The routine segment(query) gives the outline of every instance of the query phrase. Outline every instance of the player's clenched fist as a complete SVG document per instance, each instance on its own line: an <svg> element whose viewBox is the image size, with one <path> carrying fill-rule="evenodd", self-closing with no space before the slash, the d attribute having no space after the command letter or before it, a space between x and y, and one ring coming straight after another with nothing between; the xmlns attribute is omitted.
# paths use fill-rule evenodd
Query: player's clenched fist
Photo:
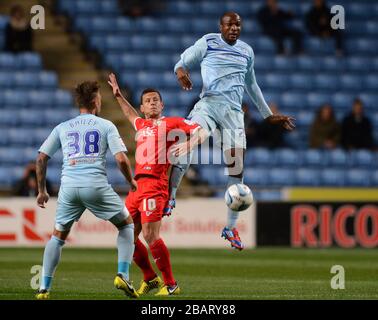
<svg viewBox="0 0 378 320"><path fill-rule="evenodd" d="M37 203L39 207L44 208L45 208L45 203L47 203L49 199L49 195L45 192L41 193L39 193L37 197Z"/></svg>

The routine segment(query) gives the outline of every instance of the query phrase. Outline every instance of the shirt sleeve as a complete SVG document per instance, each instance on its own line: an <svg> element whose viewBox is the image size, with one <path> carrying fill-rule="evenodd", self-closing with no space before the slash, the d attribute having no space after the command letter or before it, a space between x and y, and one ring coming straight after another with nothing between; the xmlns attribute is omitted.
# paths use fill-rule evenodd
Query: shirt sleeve
<svg viewBox="0 0 378 320"><path fill-rule="evenodd" d="M55 127L39 149L38 151L47 155L51 158L53 157L53 156L61 146L58 127Z"/></svg>
<svg viewBox="0 0 378 320"><path fill-rule="evenodd" d="M186 119L182 118L178 118L176 122L176 128L182 130L188 135L192 134L200 128L200 125L196 123Z"/></svg>
<svg viewBox="0 0 378 320"><path fill-rule="evenodd" d="M201 38L195 42L195 44L186 49L181 55L180 59L177 63L174 68L174 73L180 67L184 68L185 70L189 70L201 62L206 54L207 50L207 42L205 37Z"/></svg>
<svg viewBox="0 0 378 320"><path fill-rule="evenodd" d="M141 129L142 128L144 123L144 119L140 117L137 117L134 121L134 127L136 131L137 129L137 131Z"/></svg>
<svg viewBox="0 0 378 320"><path fill-rule="evenodd" d="M118 131L118 130L114 124L111 124L111 125L108 132L107 139L108 144L111 152L114 155L120 152L125 152L128 150L127 149Z"/></svg>
<svg viewBox="0 0 378 320"><path fill-rule="evenodd" d="M264 119L272 115L273 114L266 102L264 98L260 88L257 83L253 66L254 66L254 55L252 50L251 58L249 64L248 63L248 68L245 80L245 87L246 91L257 108Z"/></svg>

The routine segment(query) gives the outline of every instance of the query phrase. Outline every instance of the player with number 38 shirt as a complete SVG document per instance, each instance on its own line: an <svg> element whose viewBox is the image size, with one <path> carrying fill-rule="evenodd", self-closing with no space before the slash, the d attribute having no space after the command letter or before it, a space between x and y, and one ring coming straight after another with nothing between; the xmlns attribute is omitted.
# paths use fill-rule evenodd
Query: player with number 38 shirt
<svg viewBox="0 0 378 320"><path fill-rule="evenodd" d="M138 184L138 190L130 192L126 200L126 204L135 224L135 242L134 261L143 272L144 279L137 292L141 295L145 294L154 289L160 289L156 295L163 296L179 294L180 290L172 272L169 251L160 235L160 228L164 208L168 201L168 193L169 189L167 173L170 164L168 153L178 147L178 145L185 146L187 142L190 147L197 141L202 139L202 130L199 125L178 117L162 118L163 102L160 93L154 89L147 89L142 92L140 108L146 119L142 119L137 112L121 94L115 75L111 74L108 82L124 114L137 131L136 136L137 143L135 177ZM146 241L158 268L163 276L164 283L153 269L149 260L147 248L139 239L140 231ZM175 137L184 139L185 143L175 144L177 140ZM173 151L173 155L179 155L181 151L176 149L177 153Z"/></svg>

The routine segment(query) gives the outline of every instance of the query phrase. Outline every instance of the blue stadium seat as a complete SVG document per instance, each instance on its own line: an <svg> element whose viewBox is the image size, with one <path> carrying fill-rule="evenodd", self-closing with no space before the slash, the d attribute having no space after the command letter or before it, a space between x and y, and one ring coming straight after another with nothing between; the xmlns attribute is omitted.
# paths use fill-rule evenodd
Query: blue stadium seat
<svg viewBox="0 0 378 320"><path fill-rule="evenodd" d="M57 87L58 85L58 77L56 73L55 72L43 71L44 72L40 72L38 78L39 82L39 86L46 89L52 89Z"/></svg>
<svg viewBox="0 0 378 320"><path fill-rule="evenodd" d="M115 19L113 19L114 26L115 30L121 33L128 32L130 32L134 30L134 20L126 17L118 17Z"/></svg>
<svg viewBox="0 0 378 320"><path fill-rule="evenodd" d="M158 46L159 50L174 50L176 51L180 46L180 44L179 39L171 36L165 35L160 35L162 36L158 36L156 40L156 38L153 39L157 42L157 48ZM155 47L152 48L155 49Z"/></svg>
<svg viewBox="0 0 378 320"><path fill-rule="evenodd" d="M32 108L39 109L44 109L48 106L55 106L54 97L53 93L50 91L38 91L34 90L28 92L28 106L29 104Z"/></svg>
<svg viewBox="0 0 378 320"><path fill-rule="evenodd" d="M376 113L372 114L372 120L371 118L374 127L378 128L378 112L374 112ZM378 133L378 130L377 131Z"/></svg>
<svg viewBox="0 0 378 320"><path fill-rule="evenodd" d="M147 67L152 70L159 70L161 69L166 70L171 70L172 74L173 72L173 67L174 65L171 60L172 60L170 55L168 54L150 54L146 56L145 55Z"/></svg>
<svg viewBox="0 0 378 320"><path fill-rule="evenodd" d="M21 156L25 162L26 163L28 163L32 161L35 161L38 155L38 149L36 148L27 147L23 149Z"/></svg>
<svg viewBox="0 0 378 320"><path fill-rule="evenodd" d="M345 74L340 77L339 76L340 85L342 89L342 90L350 92L353 91L358 92L362 89L363 79L366 77L361 77L357 75Z"/></svg>
<svg viewBox="0 0 378 320"><path fill-rule="evenodd" d="M375 54L378 50L378 46L375 39L363 38L359 38L347 41L346 42L346 46L348 51L353 52L356 54L363 55L363 54L370 55Z"/></svg>
<svg viewBox="0 0 378 320"><path fill-rule="evenodd" d="M72 94L68 91L60 89L59 89L55 91L54 96L54 101L55 105L62 107L72 107L73 105L73 99Z"/></svg>
<svg viewBox="0 0 378 320"><path fill-rule="evenodd" d="M18 63L19 67L26 71L27 70L40 70L42 67L42 61L40 56L36 53L20 53L18 56Z"/></svg>
<svg viewBox="0 0 378 320"><path fill-rule="evenodd" d="M312 167L316 168L325 167L328 165L328 154L322 151L323 150L312 149L308 149L310 150L306 150L303 154L304 162L305 163L307 167Z"/></svg>
<svg viewBox="0 0 378 320"><path fill-rule="evenodd" d="M101 14L105 14L104 13L111 16L114 16L119 14L119 10L118 1L116 0L104 0L106 1L101 1L100 4L101 5L100 9Z"/></svg>
<svg viewBox="0 0 378 320"><path fill-rule="evenodd" d="M317 57L301 56L297 58L297 64L300 70L305 71L313 71L318 70L320 62L320 59Z"/></svg>
<svg viewBox="0 0 378 320"><path fill-rule="evenodd" d="M139 86L152 87L156 87L158 83L158 87L160 87L162 82L162 76L160 72L146 72L142 71L137 73L137 81L139 85Z"/></svg>
<svg viewBox="0 0 378 320"><path fill-rule="evenodd" d="M370 186L371 177L371 173L370 170L354 169L350 169L352 170L348 170L346 175L347 177L347 183L349 186L353 186L366 187Z"/></svg>
<svg viewBox="0 0 378 320"><path fill-rule="evenodd" d="M340 59L336 57L332 57L326 56L328 57L323 57L319 59L319 63L322 71L335 72L340 72L345 68L345 64L343 59Z"/></svg>
<svg viewBox="0 0 378 320"><path fill-rule="evenodd" d="M11 171L10 168L1 166L3 167L0 167L0 186L5 187L9 187L12 185L13 181L12 173L9 171Z"/></svg>
<svg viewBox="0 0 378 320"><path fill-rule="evenodd" d="M307 105L307 99L306 94L291 92L285 92L281 97L281 106L284 108L297 108L306 107Z"/></svg>
<svg viewBox="0 0 378 320"><path fill-rule="evenodd" d="M126 53L128 54L124 54L119 58L120 66L123 69L142 69L145 65L146 57L142 55L138 54L130 54Z"/></svg>
<svg viewBox="0 0 378 320"><path fill-rule="evenodd" d="M18 111L19 116L19 120L22 126L27 127L35 127L42 126L45 122L45 116L44 114L45 110L33 110L32 112L28 109L23 109Z"/></svg>
<svg viewBox="0 0 378 320"><path fill-rule="evenodd" d="M274 69L280 71L291 71L296 70L297 66L297 60L293 58L288 57L276 56L275 56L273 62L274 60ZM270 65L270 68L272 68L272 65Z"/></svg>
<svg viewBox="0 0 378 320"><path fill-rule="evenodd" d="M254 148L256 149L251 149L247 150L246 159L246 165L250 165L254 167L256 166L273 167L276 162L276 160L274 156L274 152L272 152L266 149L262 148Z"/></svg>
<svg viewBox="0 0 378 320"><path fill-rule="evenodd" d="M270 90L278 89L279 90L284 90L288 89L290 85L289 78L287 75L272 73L268 74L264 77L265 86Z"/></svg>
<svg viewBox="0 0 378 320"><path fill-rule="evenodd" d="M214 166L202 166L200 170L200 175L202 180L206 182L210 185L217 185L219 182L219 168L218 168Z"/></svg>
<svg viewBox="0 0 378 320"><path fill-rule="evenodd" d="M378 87L378 76L376 75L371 74L364 77L364 85L365 89L371 89L373 91L377 91Z"/></svg>
<svg viewBox="0 0 378 320"><path fill-rule="evenodd" d="M14 75L14 85L18 88L30 89L37 88L39 83L38 78L38 74L37 74L33 72L15 72Z"/></svg>
<svg viewBox="0 0 378 320"><path fill-rule="evenodd" d="M19 114L17 110L17 109L13 110L3 110L1 111L0 122L0 126L4 127L11 126L15 126L19 124L20 123Z"/></svg>
<svg viewBox="0 0 378 320"><path fill-rule="evenodd" d="M131 45L134 51L135 50L148 50L150 51L155 49L156 45L156 37L150 36L145 36L137 35L131 37Z"/></svg>
<svg viewBox="0 0 378 320"><path fill-rule="evenodd" d="M371 172L371 186L374 187L378 187L378 170L373 171L375 172Z"/></svg>
<svg viewBox="0 0 378 320"><path fill-rule="evenodd" d="M355 100L355 95L347 93L343 93L339 92L341 93L336 93L332 96L331 105L335 108L344 108L344 110L352 105L354 98Z"/></svg>
<svg viewBox="0 0 378 320"><path fill-rule="evenodd" d="M6 53L0 53L0 70L4 71L9 70L13 71L18 69L19 67L19 62L16 56L12 54Z"/></svg>
<svg viewBox="0 0 378 320"><path fill-rule="evenodd" d="M20 146L11 146L4 148L0 148L0 163L2 164L2 168L4 164L9 165L16 165L23 164L24 162L22 155L22 153L24 149L24 147Z"/></svg>
<svg viewBox="0 0 378 320"><path fill-rule="evenodd" d="M305 46L309 52L313 55L332 55L335 51L334 39L322 39L314 37L310 37L310 38L305 39Z"/></svg>
<svg viewBox="0 0 378 320"><path fill-rule="evenodd" d="M3 99L4 105L21 108L21 107L25 107L27 102L27 92L22 90L4 90L3 93Z"/></svg>
<svg viewBox="0 0 378 320"><path fill-rule="evenodd" d="M90 2L83 0L79 0L75 2L76 8L76 12L81 15L92 15L97 14L95 13L101 14L100 2L94 1L90 1Z"/></svg>
<svg viewBox="0 0 378 320"><path fill-rule="evenodd" d="M371 9L371 6L363 4L359 3L361 2L358 2L354 3L348 3L345 8L347 19L366 18L373 17L374 13Z"/></svg>
<svg viewBox="0 0 378 320"><path fill-rule="evenodd" d="M300 168L296 170L296 177L297 185L304 186L319 186L320 184L320 170L316 169L306 168Z"/></svg>
<svg viewBox="0 0 378 320"><path fill-rule="evenodd" d="M340 79L339 76L334 75L322 74L317 74L315 77L315 86L318 90L323 92L326 91L334 91L339 89L339 83Z"/></svg>
<svg viewBox="0 0 378 320"><path fill-rule="evenodd" d="M81 32L83 32L89 34L95 31L97 35L98 34L103 30L100 30L98 23L94 28L92 21L94 20L88 17L79 17L75 20L74 21L75 29Z"/></svg>
<svg viewBox="0 0 378 320"><path fill-rule="evenodd" d="M47 170L47 179L56 187L58 187L60 185L61 177L61 168L53 167L49 167Z"/></svg>
<svg viewBox="0 0 378 320"><path fill-rule="evenodd" d="M16 128L18 129L13 128L9 130L9 135L10 143L14 146L24 146L22 147L29 146L33 146L35 141L35 131L34 129Z"/></svg>
<svg viewBox="0 0 378 320"><path fill-rule="evenodd" d="M378 22L374 21L367 21L366 24L366 33L371 35L375 35L375 37L378 33Z"/></svg>
<svg viewBox="0 0 378 320"><path fill-rule="evenodd" d="M10 72L6 72L2 71L0 73L0 88L4 89L7 88L13 88L14 84L14 73L9 71Z"/></svg>
<svg viewBox="0 0 378 320"><path fill-rule="evenodd" d="M282 149L278 149L273 153L275 153L274 157L276 160L276 164L280 166L281 167L297 167L301 165L302 159L302 158L299 152L291 149L284 148Z"/></svg>
<svg viewBox="0 0 378 320"><path fill-rule="evenodd" d="M8 134L8 132L9 128L5 129L0 127L0 147L7 146L10 144L10 140ZM1 160L0 162L1 164Z"/></svg>
<svg viewBox="0 0 378 320"><path fill-rule="evenodd" d="M176 15L187 15L189 16L196 15L197 12L199 12L198 3L194 2L182 1L169 1L165 12L171 15L173 14Z"/></svg>
<svg viewBox="0 0 378 320"><path fill-rule="evenodd" d="M273 42L270 38L263 36L261 36L252 41L247 42L250 43L254 45L254 50L256 53L257 54L273 54L277 51Z"/></svg>
<svg viewBox="0 0 378 320"><path fill-rule="evenodd" d="M300 111L295 114L296 122L298 126L304 126L309 127L312 123L314 119L314 113L312 112L304 111Z"/></svg>
<svg viewBox="0 0 378 320"><path fill-rule="evenodd" d="M290 77L290 87L295 90L297 89L302 90L309 90L313 88L314 86L314 79L313 75L309 74L292 74Z"/></svg>
<svg viewBox="0 0 378 320"><path fill-rule="evenodd" d="M321 177L322 185L329 186L345 186L346 182L346 178L345 171L340 169L324 169L321 173Z"/></svg>
<svg viewBox="0 0 378 320"><path fill-rule="evenodd" d="M363 168L370 168L373 166L378 166L375 162L374 154L370 151L366 150L359 150L357 151L353 151L351 154L351 161L354 167Z"/></svg>
<svg viewBox="0 0 378 320"><path fill-rule="evenodd" d="M208 1L204 1L199 3L199 10L202 15L207 16L211 16L209 15L216 16L218 16L217 17L221 15L225 12L227 11L225 3L221 2Z"/></svg>
<svg viewBox="0 0 378 320"><path fill-rule="evenodd" d="M362 72L366 72L370 71L371 67L371 62L369 58L357 56L352 56L354 57L350 57L346 58L346 66L348 71L352 71L360 73Z"/></svg>
<svg viewBox="0 0 378 320"><path fill-rule="evenodd" d="M39 128L35 130L34 131L33 137L35 145L40 146L46 139L49 135L53 129L53 126L49 125L49 127L43 128Z"/></svg>
<svg viewBox="0 0 378 320"><path fill-rule="evenodd" d="M307 94L307 105L312 108L317 108L322 105L326 103L330 103L331 101L331 96L330 94L322 93L312 93L312 92Z"/></svg>
<svg viewBox="0 0 378 320"><path fill-rule="evenodd" d="M327 150L329 165L331 166L341 168L345 168L352 164L351 163L350 158L348 153L341 149L336 149L328 151Z"/></svg>
<svg viewBox="0 0 378 320"><path fill-rule="evenodd" d="M174 17L170 17L166 19L164 19L164 23L160 24L165 26L163 27L167 29L165 30L170 33L186 33L190 31L191 27L190 20L184 20L181 18Z"/></svg>
<svg viewBox="0 0 378 320"><path fill-rule="evenodd" d="M365 107L373 109L377 110L376 109L378 105L378 94L374 93L370 94L371 93L364 93L360 95L360 97L362 100L365 106ZM376 90L375 92L377 92Z"/></svg>
<svg viewBox="0 0 378 320"><path fill-rule="evenodd" d="M244 171L244 183L248 185L264 187L262 186L268 186L270 185L269 176L269 170L267 169L263 169L259 168L259 169L250 168L246 168Z"/></svg>
<svg viewBox="0 0 378 320"><path fill-rule="evenodd" d="M131 42L130 37L123 36L119 36L108 35L105 39L105 44L106 50L117 52L118 51L123 52L130 48L131 46Z"/></svg>
<svg viewBox="0 0 378 320"><path fill-rule="evenodd" d="M270 183L273 186L281 186L279 187L288 186L292 186L296 184L296 179L295 170L292 169L274 168L269 171Z"/></svg>
<svg viewBox="0 0 378 320"><path fill-rule="evenodd" d="M216 18L194 18L190 20L190 23L192 32L204 34L214 32L215 29L217 25L218 20L217 16Z"/></svg>
<svg viewBox="0 0 378 320"><path fill-rule="evenodd" d="M98 16L92 18L90 24L90 30L89 28L85 29L89 32L102 33L110 33L114 32L114 22L112 18L102 17Z"/></svg>
<svg viewBox="0 0 378 320"><path fill-rule="evenodd" d="M163 23L155 18L145 17L143 17L136 20L136 25L135 27L141 32L153 32L164 27L165 22ZM161 30L164 31L164 30L165 29Z"/></svg>
<svg viewBox="0 0 378 320"><path fill-rule="evenodd" d="M256 56L255 59L255 63L254 68L257 73L258 75L259 73L259 71L270 71L272 70L272 66L274 62L273 58L270 56L266 56L262 55L260 56ZM258 78L259 80L259 77Z"/></svg>

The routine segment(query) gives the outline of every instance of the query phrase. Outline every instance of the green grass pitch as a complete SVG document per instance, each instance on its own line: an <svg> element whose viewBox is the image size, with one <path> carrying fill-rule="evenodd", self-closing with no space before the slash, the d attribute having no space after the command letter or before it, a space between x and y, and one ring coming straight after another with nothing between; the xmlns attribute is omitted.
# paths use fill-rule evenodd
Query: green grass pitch
<svg viewBox="0 0 378 320"><path fill-rule="evenodd" d="M239 252L229 249L181 249L171 250L171 259L175 276L182 290L182 295L170 297L167 299L378 299L378 250L358 249L349 250L337 249L301 249L279 248L259 248L254 250L246 250ZM75 249L67 247L63 251L62 258L53 283L52 299L127 299L122 293L113 287L113 281L116 271L116 249ZM33 265L41 264L43 248L0 248L0 299L34 299L34 291L30 286L31 275L30 270ZM332 265L342 265L345 270L345 290L333 290L330 286L331 278L335 275L330 272ZM131 270L131 277L137 288L142 275L134 264ZM140 299L156 299L152 293Z"/></svg>

